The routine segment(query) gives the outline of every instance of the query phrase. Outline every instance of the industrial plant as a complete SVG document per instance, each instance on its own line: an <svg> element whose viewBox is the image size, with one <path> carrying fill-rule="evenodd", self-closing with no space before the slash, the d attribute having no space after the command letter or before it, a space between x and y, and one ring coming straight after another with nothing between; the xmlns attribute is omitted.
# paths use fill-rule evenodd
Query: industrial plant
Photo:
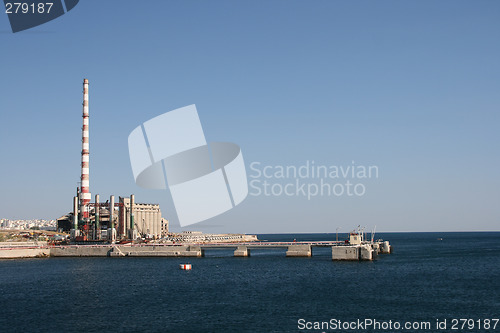
<svg viewBox="0 0 500 333"><path fill-rule="evenodd" d="M102 203L99 194L95 194L95 199L93 203L90 188L90 177L89 114L89 79L83 79L83 114L81 161L81 174L79 186L73 199L73 208L72 212L58 219L57 226L58 231L70 232L70 239L74 242L113 242L126 240L147 239L158 239L168 236L168 220L163 218L158 204L136 203L134 194L127 197L118 197L118 202L115 202L115 196L111 195L109 199Z"/></svg>

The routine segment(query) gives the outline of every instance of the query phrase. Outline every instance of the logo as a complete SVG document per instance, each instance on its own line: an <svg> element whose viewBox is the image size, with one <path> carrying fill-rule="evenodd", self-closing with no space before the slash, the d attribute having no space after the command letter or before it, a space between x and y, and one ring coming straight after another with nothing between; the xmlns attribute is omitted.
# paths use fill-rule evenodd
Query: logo
<svg viewBox="0 0 500 333"><path fill-rule="evenodd" d="M55 19L63 15L71 10L78 4L79 0L50 0L46 1L34 0L4 0L5 8L5 12L8 16L10 22L11 28L14 33L35 27Z"/></svg>
<svg viewBox="0 0 500 333"><path fill-rule="evenodd" d="M245 166L240 147L234 143L224 142L212 142L207 144L195 104L189 105L160 115L147 121L133 130L128 137L129 156L134 177L136 184L144 188L153 189L166 189L168 184L181 227L206 220L226 212L243 201L248 194L248 186Z"/></svg>

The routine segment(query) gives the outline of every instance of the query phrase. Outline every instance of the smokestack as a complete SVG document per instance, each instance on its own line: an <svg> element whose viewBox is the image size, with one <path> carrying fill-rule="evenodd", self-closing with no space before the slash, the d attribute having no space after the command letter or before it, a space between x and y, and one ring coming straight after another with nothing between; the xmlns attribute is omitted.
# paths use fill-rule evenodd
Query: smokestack
<svg viewBox="0 0 500 333"><path fill-rule="evenodd" d="M89 190L89 107L88 86L89 84L87 79L84 79L83 84L83 116L82 139L81 166L81 185L80 208L80 212L83 218L89 218L89 213L87 207L91 200L91 194Z"/></svg>
<svg viewBox="0 0 500 333"><path fill-rule="evenodd" d="M134 230L134 211L135 199L135 195L132 194L130 197L130 229L133 230Z"/></svg>
<svg viewBox="0 0 500 333"><path fill-rule="evenodd" d="M95 228L96 230L95 239L100 239L101 237L100 222L99 218L100 216L100 206L99 201L100 197L99 194L96 194L95 197Z"/></svg>
<svg viewBox="0 0 500 333"><path fill-rule="evenodd" d="M137 231L135 230L134 223L134 210L135 200L135 196L132 194L130 197L130 221L129 238L133 240L135 240L137 237Z"/></svg>
<svg viewBox="0 0 500 333"><path fill-rule="evenodd" d="M108 238L111 243L115 243L114 242L116 239L116 232L114 224L114 197L112 194L110 197L109 204L109 208L110 216L108 232Z"/></svg>
<svg viewBox="0 0 500 333"><path fill-rule="evenodd" d="M73 224L72 228L74 229L78 229L78 198L79 197L75 196L73 202Z"/></svg>
<svg viewBox="0 0 500 333"><path fill-rule="evenodd" d="M109 206L110 218L109 225L110 223L110 228L113 229L114 227L114 197L112 194L110 197Z"/></svg>

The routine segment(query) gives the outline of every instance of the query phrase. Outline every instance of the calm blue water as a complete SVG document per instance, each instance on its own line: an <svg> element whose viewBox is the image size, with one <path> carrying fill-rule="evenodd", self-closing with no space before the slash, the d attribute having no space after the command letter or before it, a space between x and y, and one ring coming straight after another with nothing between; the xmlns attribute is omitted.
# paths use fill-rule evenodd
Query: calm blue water
<svg viewBox="0 0 500 333"><path fill-rule="evenodd" d="M369 318L380 320L407 321L425 321L448 320L448 332L452 318L484 319L500 317L500 233L389 233L376 236L389 240L394 247L394 254L381 256L375 262L332 262L330 249L316 249L311 258L285 258L284 251L272 250L253 251L251 258L234 258L231 251L206 251L206 258L63 258L8 260L0 261L0 332L278 332L320 332L329 330L298 330L298 322L301 318L308 322L336 319L344 321ZM273 241L308 240L333 240L335 235L317 234L303 235L259 235L260 239ZM192 271L180 271L177 265L188 262L193 265ZM434 328L418 332L436 332ZM495 331L500 331L500 322ZM386 332L399 330L378 330Z"/></svg>

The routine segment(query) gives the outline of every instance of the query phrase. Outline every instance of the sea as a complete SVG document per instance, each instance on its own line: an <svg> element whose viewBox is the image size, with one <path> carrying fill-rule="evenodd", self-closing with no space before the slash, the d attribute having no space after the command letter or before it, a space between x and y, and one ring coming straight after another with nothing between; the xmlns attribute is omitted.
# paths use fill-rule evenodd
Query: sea
<svg viewBox="0 0 500 333"><path fill-rule="evenodd" d="M380 233L375 236L389 241L393 247L393 254L380 255L375 261L349 262L332 261L330 248L314 248L311 258L286 258L284 250L252 250L249 258L235 258L230 250L207 250L203 258L46 258L0 261L0 332L493 332L500 330L500 232L451 232L425 233ZM257 236L262 240L277 241L316 241L335 240L336 234L274 234ZM193 270L179 270L179 264L190 263ZM339 239L345 239L346 234L339 234Z"/></svg>

